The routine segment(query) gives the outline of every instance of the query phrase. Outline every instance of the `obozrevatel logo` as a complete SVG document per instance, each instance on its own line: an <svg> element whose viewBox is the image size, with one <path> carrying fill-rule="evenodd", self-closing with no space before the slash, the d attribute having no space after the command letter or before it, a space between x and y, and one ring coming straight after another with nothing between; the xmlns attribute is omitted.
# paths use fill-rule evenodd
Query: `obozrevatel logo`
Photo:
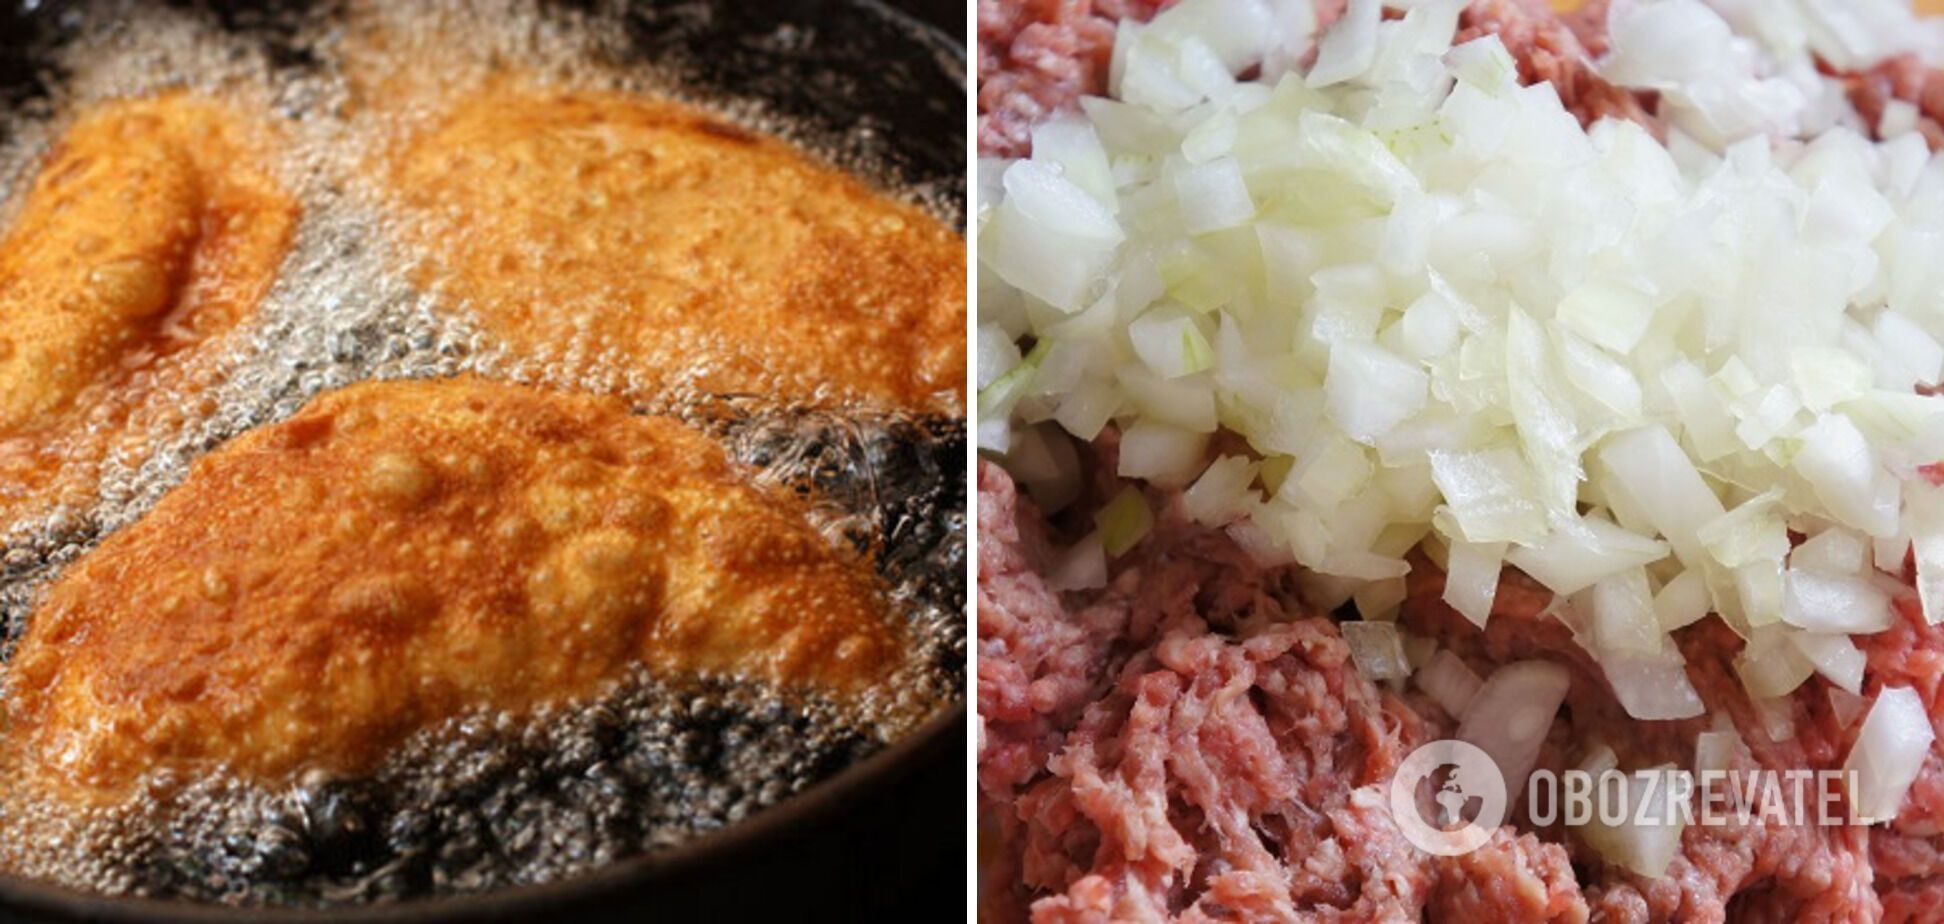
<svg viewBox="0 0 1944 924"><path fill-rule="evenodd" d="M1464 741L1447 739L1431 742L1413 751L1401 764L1390 785L1389 802L1392 816L1407 840L1422 850L1442 857L1468 853L1484 844L1505 819L1508 799L1505 781L1494 760L1481 749Z"/></svg>

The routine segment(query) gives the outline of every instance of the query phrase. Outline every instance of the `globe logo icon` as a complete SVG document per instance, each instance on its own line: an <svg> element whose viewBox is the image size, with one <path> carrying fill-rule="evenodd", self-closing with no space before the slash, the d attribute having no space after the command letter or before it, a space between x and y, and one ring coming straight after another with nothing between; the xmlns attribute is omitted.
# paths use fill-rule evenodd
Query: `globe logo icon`
<svg viewBox="0 0 1944 924"><path fill-rule="evenodd" d="M1407 840L1420 849L1438 856L1453 856L1469 852L1483 845L1505 819L1508 799L1505 780L1491 757L1472 743L1446 738L1418 747L1400 765L1390 785L1389 800L1392 817ZM1420 792L1428 779L1435 784L1428 806L1421 802Z"/></svg>

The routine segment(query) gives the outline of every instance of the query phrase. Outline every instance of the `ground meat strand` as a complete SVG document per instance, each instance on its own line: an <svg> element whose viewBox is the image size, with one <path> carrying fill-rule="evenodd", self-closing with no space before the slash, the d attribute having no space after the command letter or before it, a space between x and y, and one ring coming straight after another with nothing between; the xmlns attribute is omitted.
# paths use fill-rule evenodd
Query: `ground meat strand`
<svg viewBox="0 0 1944 924"><path fill-rule="evenodd" d="M1579 883L1595 919L1606 921L1875 920L1879 907L1870 860L1870 829L1860 826L1791 825L1753 817L1721 825L1691 825L1683 834L1680 850L1663 877L1649 880L1608 865L1576 839L1567 841L1585 872ZM1574 684L1538 765L1557 771L1572 765L1568 752L1596 739L1616 749L1623 767L1691 766L1695 737L1713 721L1707 716L1686 721L1646 722L1631 719L1615 700L1601 670L1573 640L1569 628L1544 612L1552 595L1510 568L1502 580L1492 616L1482 631L1442 603L1443 575L1430 561L1415 558L1402 620L1410 629L1427 634L1466 658L1481 675L1508 661L1540 657L1568 666ZM1688 663L1688 676L1712 714L1728 715L1744 742L1730 767L1737 771L1840 767L1851 731L1836 724L1822 678L1812 678L1790 698L1795 735L1783 742L1770 742L1732 667L1742 644L1722 621L1711 618L1675 633ZM1567 837L1562 830L1540 832L1550 841Z"/></svg>
<svg viewBox="0 0 1944 924"><path fill-rule="evenodd" d="M1557 844L1543 842L1530 834L1519 835L1509 827L1502 827L1479 849L1454 857L1439 858L1435 865L1437 875L1426 917L1451 921L1515 920L1525 922L1586 922L1590 913L1577 884L1567 851Z"/></svg>
<svg viewBox="0 0 1944 924"><path fill-rule="evenodd" d="M1107 648L1126 631L1127 608L1110 603L1068 612L1043 579L1046 542L1043 525L1031 501L1019 497L1011 479L994 464L980 462L979 521L978 643L980 664L977 699L983 729L978 774L981 790L996 798L1009 798L1013 788L1033 778L1085 704L1093 700L1107 672Z"/></svg>
<svg viewBox="0 0 1944 924"><path fill-rule="evenodd" d="M1051 114L1073 106L1081 96L1104 92L1117 21L1126 18L1145 21L1167 3L1155 0L980 0L978 7L980 58L978 142L983 155L1017 157L1029 154L1031 128Z"/></svg>
<svg viewBox="0 0 1944 924"><path fill-rule="evenodd" d="M1023 869L1029 886L1059 894L1033 904L1037 923L1163 917L1176 920L1263 919L1363 920L1415 915L1430 881L1426 858L1407 844L1390 820L1383 783L1418 740L1418 722L1400 703L1357 674L1345 644L1327 619L1270 625L1237 639L1214 634L1197 617L1178 613L1155 647L1129 663L1112 693L1090 709L1049 765L1052 775L1021 796L1018 812L1028 823Z"/></svg>

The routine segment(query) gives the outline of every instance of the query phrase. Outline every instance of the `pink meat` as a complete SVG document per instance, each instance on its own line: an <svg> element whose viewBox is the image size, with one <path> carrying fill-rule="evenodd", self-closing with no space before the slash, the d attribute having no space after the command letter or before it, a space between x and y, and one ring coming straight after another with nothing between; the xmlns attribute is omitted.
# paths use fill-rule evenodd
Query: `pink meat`
<svg viewBox="0 0 1944 924"><path fill-rule="evenodd" d="M1870 829L1862 826L1791 825L1751 817L1739 823L1688 827L1680 851L1664 876L1652 881L1605 864L1576 841L1567 840L1588 874L1579 881L1596 919L1611 921L1875 920L1880 912L1870 854ZM1561 770L1575 743L1598 738L1616 749L1624 766L1691 765L1695 737L1709 727L1709 718L1663 722L1634 721L1620 708L1597 665L1574 643L1566 626L1542 613L1552 596L1525 576L1507 571L1487 627L1482 631L1441 603L1443 576L1431 562L1416 559L1403 621L1464 656L1483 676L1496 664L1531 658L1551 659L1570 668L1574 683L1539 765ZM1813 678L1791 697L1795 735L1785 742L1770 742L1732 667L1742 643L1723 623L1712 617L1675 634L1688 663L1688 676L1710 711L1729 716L1746 745L1731 766L1736 770L1840 767L1853 732L1836 723L1822 678ZM1550 839L1563 839L1563 831L1541 832Z"/></svg>
<svg viewBox="0 0 1944 924"><path fill-rule="evenodd" d="M1852 105L1873 130L1879 129L1884 111L1892 99L1912 103L1919 111L1918 129L1933 150L1944 148L1944 72L1929 68L1914 53L1893 57L1864 72L1840 75Z"/></svg>
<svg viewBox="0 0 1944 924"><path fill-rule="evenodd" d="M1452 734L1456 722L1420 692L1393 695L1360 677L1331 621L1305 616L1290 569L1262 569L1224 537L1182 522L1175 497L1149 490L1160 523L1098 591L1058 594L1045 585L1050 526L1000 468L980 464L979 614L980 808L993 849L984 863L986 921L1271 920L1930 921L1944 908L1944 750L1934 749L1894 826L1796 826L1753 818L1722 826L1689 826L1667 875L1650 881L1606 863L1563 827L1535 828L1520 810L1479 851L1433 860L1402 842L1383 799L1396 764L1416 743ZM1626 766L1691 763L1695 738L1712 721L1640 722L1625 715L1596 664L1546 610L1551 593L1509 570L1483 632L1441 603L1443 574L1415 558L1402 622L1458 653L1482 676L1508 661L1544 657L1567 666L1573 684L1537 765L1564 770L1589 739L1609 742ZM1102 87L1117 18L1148 18L1170 0L981 0L980 144L983 154L1025 155L1032 125ZM1562 19L1539 0L1473 0L1462 14L1460 40L1494 32L1518 60L1524 81L1548 80L1580 119L1630 118L1658 131L1652 95L1637 95L1600 81L1588 62L1605 51L1605 0ZM1744 742L1731 763L1736 770L1840 767L1856 731L1838 720L1820 676L1789 697L1794 735L1772 742L1732 667L1742 642L1711 618L1677 633L1691 680L1712 714L1727 716ZM1944 739L1944 632L1925 623L1908 596L1892 630L1857 639L1867 655L1866 694L1888 684L1915 687ZM1847 78L1858 107L1874 125L1889 98L1918 103L1934 147L1944 133L1944 78L1904 59ZM1117 492L1112 433L1085 450L1094 477L1089 504ZM1342 13L1340 1L1320 5L1326 21Z"/></svg>
<svg viewBox="0 0 1944 924"><path fill-rule="evenodd" d="M1022 157L1029 153L1031 128L1052 114L1072 109L1082 96L1104 93L1117 21L1124 19L1146 21L1175 0L978 0L979 55L978 142L982 156ZM1319 22L1327 24L1340 17L1349 0L1320 0L1315 4Z"/></svg>
<svg viewBox="0 0 1944 924"><path fill-rule="evenodd" d="M1461 14L1457 43L1488 34L1496 34L1519 65L1523 83L1551 82L1565 107L1587 125L1606 117L1636 121L1660 136L1662 127L1649 110L1651 99L1604 81L1592 67L1593 56L1605 50L1604 11L1590 11L1570 21L1553 12L1544 0L1473 0ZM1597 47L1590 51L1582 36Z"/></svg>
<svg viewBox="0 0 1944 924"><path fill-rule="evenodd" d="M1543 842L1531 834L1518 835L1508 826L1495 831L1489 841L1473 852L1436 860L1436 879L1426 913L1427 917L1450 921L1586 922L1589 918L1589 908L1577 884L1567 851L1557 844Z"/></svg>
<svg viewBox="0 0 1944 924"><path fill-rule="evenodd" d="M1081 96L1103 92L1117 22L1124 17L1146 21L1164 4L1152 0L978 0L978 24L980 55L978 98L979 117L978 140L982 155L1020 157L1028 153L1031 128L1049 115L1074 105Z"/></svg>
<svg viewBox="0 0 1944 924"><path fill-rule="evenodd" d="M1029 154L1031 128L1052 114L1071 109L1082 96L1103 93L1117 22L1124 18L1146 21L1174 0L980 0L978 9L980 53L978 142L981 155L1019 157ZM1565 105L1588 124L1602 117L1632 118L1659 133L1659 122L1649 113L1651 100L1605 82L1593 70L1590 59L1605 51L1605 1L1600 0L1574 16L1560 17L1541 0L1474 0L1462 14L1459 42L1495 31L1519 63L1523 81L1551 80ZM1320 29L1341 17L1348 0L1321 0L1315 4Z"/></svg>
<svg viewBox="0 0 1944 924"><path fill-rule="evenodd" d="M980 462L977 613L979 668L977 701L983 729L978 776L983 791L1000 799L1034 776L1082 708L1094 698L1106 674L1108 648L1126 631L1127 607L1110 601L1069 612L1043 579L1045 542L1042 523L1030 500L1019 497L1010 478L994 464Z"/></svg>
<svg viewBox="0 0 1944 924"><path fill-rule="evenodd" d="M1408 845L1391 821L1382 785L1419 738L1416 716L1358 675L1333 624L1322 618L1271 624L1233 636L1215 633L1190 610L1172 614L1157 644L1127 664L1112 693L1091 707L1048 766L1051 775L1020 797L1017 812L1027 823L1022 866L1027 887L1052 895L1033 903L1034 922L1130 920L1366 920L1415 916L1430 881L1426 858Z"/></svg>

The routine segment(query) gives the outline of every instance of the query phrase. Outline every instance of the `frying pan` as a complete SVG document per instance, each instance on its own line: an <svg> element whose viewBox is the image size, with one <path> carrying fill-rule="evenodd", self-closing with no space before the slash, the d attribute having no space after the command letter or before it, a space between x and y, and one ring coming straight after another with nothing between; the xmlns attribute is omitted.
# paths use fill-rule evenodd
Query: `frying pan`
<svg viewBox="0 0 1944 924"><path fill-rule="evenodd" d="M244 920L377 922L679 919L838 920L958 917L965 897L965 709L961 704L945 711L903 739L797 796L738 824L679 846L623 860L574 879L473 895L321 910L241 909L154 899L110 897L0 875L0 920L222 922ZM573 4L619 14L633 51L644 61L673 67L706 93L755 102L799 127L808 141L893 187L920 190L932 201L964 203L965 69L963 5L936 0L689 0L675 4ZM46 93L46 47L77 26L77 4L55 0L23 0L0 8L0 105L23 106ZM270 48L272 60L300 67L302 53L277 26L293 6L329 16L328 5L270 1L213 5L223 27L250 32ZM781 51L773 38L786 25L809 39Z"/></svg>

